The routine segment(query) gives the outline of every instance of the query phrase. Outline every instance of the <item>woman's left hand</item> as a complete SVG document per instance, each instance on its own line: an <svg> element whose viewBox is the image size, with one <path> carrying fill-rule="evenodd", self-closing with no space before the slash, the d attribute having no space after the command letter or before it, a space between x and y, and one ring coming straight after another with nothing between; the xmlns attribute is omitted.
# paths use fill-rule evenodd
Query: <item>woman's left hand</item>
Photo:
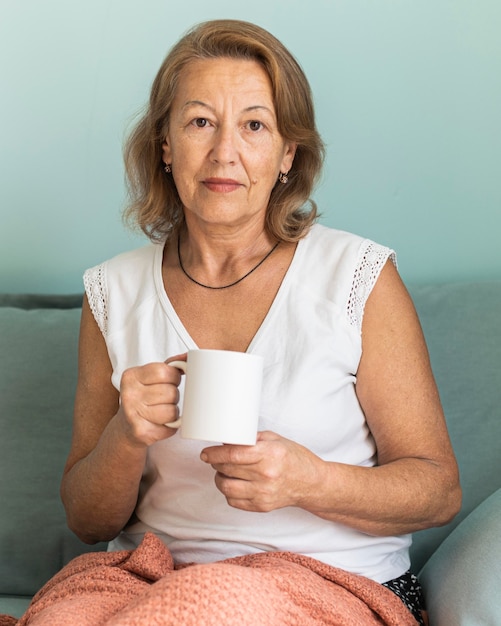
<svg viewBox="0 0 501 626"><path fill-rule="evenodd" d="M301 506L314 486L321 480L323 461L304 447L273 432L266 431L258 433L256 446L247 446L226 444L205 448L201 454L201 459L212 466L216 471L215 482L218 489L222 492L230 506L247 511L265 512L288 506Z"/></svg>

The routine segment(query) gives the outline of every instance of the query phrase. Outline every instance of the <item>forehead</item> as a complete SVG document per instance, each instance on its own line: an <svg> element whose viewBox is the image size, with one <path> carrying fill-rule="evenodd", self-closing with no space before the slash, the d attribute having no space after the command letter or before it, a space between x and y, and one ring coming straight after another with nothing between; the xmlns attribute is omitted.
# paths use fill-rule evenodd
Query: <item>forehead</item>
<svg viewBox="0 0 501 626"><path fill-rule="evenodd" d="M248 99L257 98L264 101L269 106L273 104L273 96L270 78L261 64L254 60L236 59L223 57L214 59L197 59L189 62L180 72L174 102L182 106L185 101L198 100L205 102L204 98L212 99L216 97L227 96L239 97Z"/></svg>

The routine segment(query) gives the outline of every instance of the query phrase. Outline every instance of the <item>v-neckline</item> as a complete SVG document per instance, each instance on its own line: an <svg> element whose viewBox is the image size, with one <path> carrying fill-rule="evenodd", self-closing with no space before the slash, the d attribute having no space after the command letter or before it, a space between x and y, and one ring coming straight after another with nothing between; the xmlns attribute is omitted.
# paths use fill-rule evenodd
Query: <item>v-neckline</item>
<svg viewBox="0 0 501 626"><path fill-rule="evenodd" d="M153 270L155 286L158 298L164 310L176 331L185 344L188 350L200 349L190 334L175 309L165 289L162 271L163 256L165 244L161 245L159 243L156 248L153 263ZM273 300L262 322L250 342L246 350L247 354L254 352L257 345L265 332L281 303L285 297L293 278L296 266L299 262L304 252L306 241L309 237L309 232L306 236L299 240L288 268Z"/></svg>

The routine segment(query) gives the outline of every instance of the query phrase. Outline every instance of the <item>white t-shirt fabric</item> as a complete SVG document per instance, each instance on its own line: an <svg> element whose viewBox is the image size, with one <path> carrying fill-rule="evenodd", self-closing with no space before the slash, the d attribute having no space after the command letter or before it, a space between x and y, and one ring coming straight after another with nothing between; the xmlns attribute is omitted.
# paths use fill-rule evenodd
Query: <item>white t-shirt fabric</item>
<svg viewBox="0 0 501 626"><path fill-rule="evenodd" d="M269 430L301 444L326 461L370 467L376 464L376 448L355 392L356 374L361 355L361 328L365 304L388 258L396 263L394 251L367 239L317 224L299 241L292 261L268 313L246 351L264 357L264 377L258 430ZM214 484L214 470L199 459L201 450L210 443L182 439L179 434L150 446L134 519L110 544L110 550L136 548L146 531L152 531L166 543L178 563L204 563L262 551L294 551L383 583L400 576L409 569L410 535L377 537L319 517L298 507L287 507L269 512L248 512L230 507ZM130 367L162 360L198 347L185 329L168 298L162 280L163 244L153 244L119 255L85 272L84 283L90 306L105 339L113 369L112 384L119 390L122 373ZM179 390L182 398L184 379Z"/></svg>

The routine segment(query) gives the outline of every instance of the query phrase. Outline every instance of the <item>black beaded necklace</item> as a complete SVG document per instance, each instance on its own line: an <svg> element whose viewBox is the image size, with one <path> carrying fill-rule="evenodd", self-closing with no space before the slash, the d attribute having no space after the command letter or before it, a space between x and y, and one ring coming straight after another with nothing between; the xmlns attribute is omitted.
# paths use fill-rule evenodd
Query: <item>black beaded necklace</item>
<svg viewBox="0 0 501 626"><path fill-rule="evenodd" d="M200 282L190 276L184 267L182 262L180 250L180 238L178 235L178 243L177 248L179 265L182 271L187 278L192 282L203 288L214 290L220 290L229 288L241 282L261 266L273 252L278 246L280 242L277 242L272 248L259 262L256 266L255 266L243 276L237 280L227 285L220 286L216 287L207 285Z"/></svg>

